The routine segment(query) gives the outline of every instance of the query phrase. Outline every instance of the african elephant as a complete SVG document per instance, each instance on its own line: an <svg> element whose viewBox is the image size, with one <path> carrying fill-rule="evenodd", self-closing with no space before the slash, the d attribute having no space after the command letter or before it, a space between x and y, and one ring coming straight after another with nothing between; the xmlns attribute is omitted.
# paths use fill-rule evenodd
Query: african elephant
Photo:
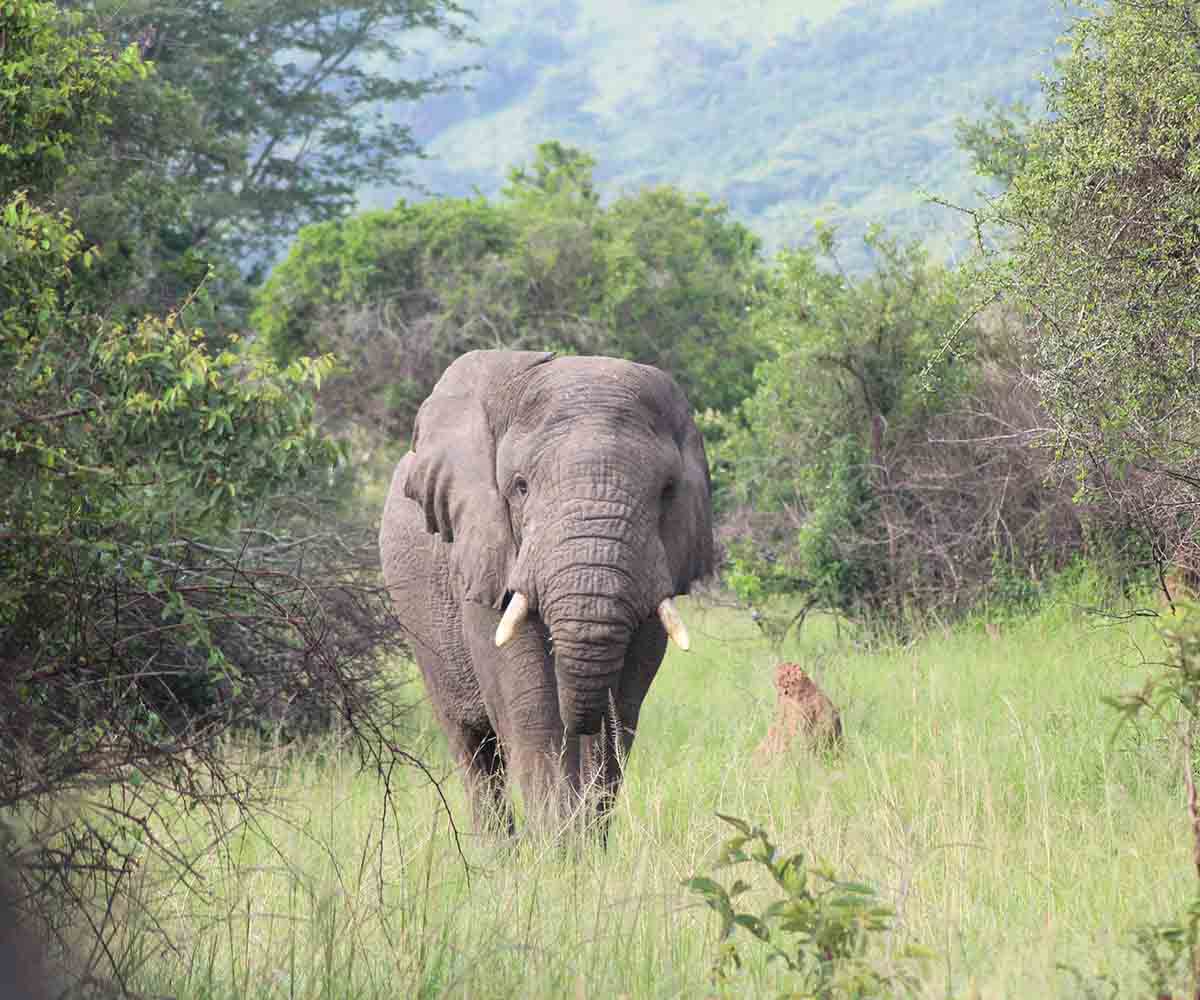
<svg viewBox="0 0 1200 1000"><path fill-rule="evenodd" d="M530 819L557 823L576 813L582 790L595 787L602 826L619 787L623 763L633 742L642 703L664 656L668 635L686 650L688 635L672 600L713 568L713 542L709 476L704 447L683 393L672 378L656 368L604 357L560 357L541 352L474 351L452 363L418 411L411 449L395 469L381 524L380 543L383 574L441 724L465 776L477 828L495 823L510 833L515 827L504 787L506 771L516 775Z"/></svg>

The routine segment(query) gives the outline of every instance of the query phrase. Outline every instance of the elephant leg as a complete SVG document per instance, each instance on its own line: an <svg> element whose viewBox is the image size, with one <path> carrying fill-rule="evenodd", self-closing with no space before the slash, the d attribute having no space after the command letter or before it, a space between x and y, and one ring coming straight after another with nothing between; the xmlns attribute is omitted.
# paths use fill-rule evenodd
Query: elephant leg
<svg viewBox="0 0 1200 1000"><path fill-rule="evenodd" d="M513 830L512 813L505 799L504 762L483 697L463 631L460 602L452 584L447 543L426 531L424 514L416 504L400 496L389 499L389 508L381 541L381 556L385 580L424 682L434 714L447 739L452 758L462 772L471 807L477 832Z"/></svg>
<svg viewBox="0 0 1200 1000"><path fill-rule="evenodd" d="M629 725L619 709L614 704L605 714L600 733L584 738L581 753L583 794L590 807L593 823L602 840L606 840L611 811L623 780L624 770L636 731L636 723Z"/></svg>
<svg viewBox="0 0 1200 1000"><path fill-rule="evenodd" d="M526 621L502 648L495 647L494 636L501 614L486 606L466 602L463 607L463 632L469 647L487 711L499 739L505 761L521 789L525 811L535 827L560 828L572 814L578 802L579 740L565 739L552 663L548 653L548 636L539 621Z"/></svg>
<svg viewBox="0 0 1200 1000"><path fill-rule="evenodd" d="M584 778L588 796L595 804L595 814L601 838L606 841L611 810L620 788L636 734L642 704L665 653L667 637L659 621L651 621L643 624L634 635L627 653L619 693L607 709L601 732L590 739L591 745L585 752Z"/></svg>
<svg viewBox="0 0 1200 1000"><path fill-rule="evenodd" d="M498 737L490 728L475 728L467 726L446 726L452 753L461 767L470 803L475 830L479 833L499 833L511 836L515 833L514 817L506 796L505 763Z"/></svg>

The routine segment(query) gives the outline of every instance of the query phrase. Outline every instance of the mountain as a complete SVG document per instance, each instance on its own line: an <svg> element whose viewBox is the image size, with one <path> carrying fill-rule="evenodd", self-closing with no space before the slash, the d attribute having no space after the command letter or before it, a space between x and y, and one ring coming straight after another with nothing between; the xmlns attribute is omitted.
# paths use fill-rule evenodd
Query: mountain
<svg viewBox="0 0 1200 1000"><path fill-rule="evenodd" d="M490 0L476 9L478 47L443 47L423 54L417 69L438 70L474 61L479 67L464 75L471 89L426 99L404 120L432 156L413 169L412 178L438 195L495 194L511 165L531 160L536 143L554 138L585 149L598 159L597 179L608 196L652 184L669 184L725 202L773 248L806 241L817 218L837 225L844 234L860 232L873 222L928 241L944 256L964 247L967 228L959 213L927 203L926 192L960 204L972 203L981 184L955 142L955 118L982 116L987 101L1039 103L1038 74L1052 71L1055 42L1070 16L1056 0L652 0ZM363 193L365 205L389 204L412 190L400 186Z"/></svg>

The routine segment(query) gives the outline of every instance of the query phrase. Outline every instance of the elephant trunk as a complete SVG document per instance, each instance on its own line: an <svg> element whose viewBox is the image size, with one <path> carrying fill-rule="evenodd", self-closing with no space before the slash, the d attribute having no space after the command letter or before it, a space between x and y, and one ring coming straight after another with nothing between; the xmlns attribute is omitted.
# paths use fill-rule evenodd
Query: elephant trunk
<svg viewBox="0 0 1200 1000"><path fill-rule="evenodd" d="M630 641L640 626L655 614L659 601L672 595L665 551L656 531L658 520L653 498L644 495L628 459L607 458L583 464L565 488L554 496L544 520L553 525L533 551L553 554L544 560L531 563L539 569L532 575L538 609L550 635L562 722L568 735L597 734L611 702L619 702L621 680Z"/></svg>
<svg viewBox="0 0 1200 1000"><path fill-rule="evenodd" d="M609 705L617 699L627 648L638 623L632 609L622 598L589 594L570 594L552 602L547 609L547 620L552 642L561 719L568 735L590 735L598 732Z"/></svg>
<svg viewBox="0 0 1200 1000"><path fill-rule="evenodd" d="M564 645L556 647L556 671L560 714L567 735L592 735L599 732L610 705L615 705L618 698L626 645L613 657L611 649L579 649Z"/></svg>

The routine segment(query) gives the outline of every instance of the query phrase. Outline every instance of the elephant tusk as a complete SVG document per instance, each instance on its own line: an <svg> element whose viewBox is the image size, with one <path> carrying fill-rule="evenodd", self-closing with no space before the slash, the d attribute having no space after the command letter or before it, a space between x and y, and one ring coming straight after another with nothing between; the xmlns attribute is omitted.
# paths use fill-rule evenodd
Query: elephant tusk
<svg viewBox="0 0 1200 1000"><path fill-rule="evenodd" d="M665 598L658 607L658 616L669 637L682 650L687 652L690 648L690 639L685 625L678 611L671 598Z"/></svg>
<svg viewBox="0 0 1200 1000"><path fill-rule="evenodd" d="M495 633L495 645L502 648L513 636L516 629L525 619L529 610L529 601L521 592L515 592L512 597L504 613Z"/></svg>

